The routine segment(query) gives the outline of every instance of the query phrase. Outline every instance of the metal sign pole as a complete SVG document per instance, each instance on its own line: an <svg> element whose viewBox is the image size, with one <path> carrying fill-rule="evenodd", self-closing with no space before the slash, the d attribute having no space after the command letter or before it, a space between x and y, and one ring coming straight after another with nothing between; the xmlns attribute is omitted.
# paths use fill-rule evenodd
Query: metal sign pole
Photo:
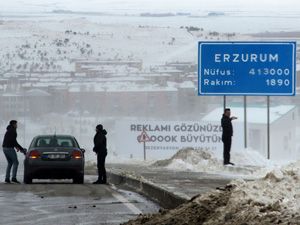
<svg viewBox="0 0 300 225"><path fill-rule="evenodd" d="M144 161L146 161L146 142L144 140L143 144L144 142L143 146L144 144Z"/></svg>
<svg viewBox="0 0 300 225"><path fill-rule="evenodd" d="M244 96L244 147L247 148L247 96Z"/></svg>
<svg viewBox="0 0 300 225"><path fill-rule="evenodd" d="M267 158L270 159L270 96L267 96Z"/></svg>
<svg viewBox="0 0 300 225"><path fill-rule="evenodd" d="M226 105L226 96L224 94L223 101L223 107L225 111Z"/></svg>
<svg viewBox="0 0 300 225"><path fill-rule="evenodd" d="M145 129L143 129L142 138L143 142L144 154L144 161L146 161L146 136Z"/></svg>

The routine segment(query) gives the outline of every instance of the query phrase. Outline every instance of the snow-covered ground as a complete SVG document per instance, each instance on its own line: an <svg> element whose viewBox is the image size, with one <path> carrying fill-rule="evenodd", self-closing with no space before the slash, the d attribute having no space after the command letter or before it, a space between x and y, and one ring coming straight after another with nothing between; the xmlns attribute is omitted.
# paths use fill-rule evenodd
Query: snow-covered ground
<svg viewBox="0 0 300 225"><path fill-rule="evenodd" d="M300 174L300 161L287 165L266 174L263 178L252 181L237 180L233 181L223 189L196 196L190 201L173 210L161 212L150 216L141 216L136 220L125 223L130 225L146 224L151 225L163 223L177 225L185 223L191 225L201 224L210 225L236 225L245 224L258 225L291 224L295 225L299 224L300 194L300 188L299 184Z"/></svg>
<svg viewBox="0 0 300 225"><path fill-rule="evenodd" d="M38 19L42 18L56 20L57 14L51 15L51 12L56 10L63 14L63 12L68 13L70 17L76 18L81 17L88 17L92 20L104 23L135 24L163 26L165 27L169 26L173 27L186 26L190 25L195 26L200 26L208 30L216 30L220 32L234 32L251 33L271 31L292 31L299 30L298 24L300 20L298 2L294 0L281 1L279 0L273 1L269 0L259 1L258 0L252 1L233 0L227 1L216 0L212 1L208 0L196 1L198 0L179 1L165 0L161 1L157 0L153 1L149 0L127 0L123 1L113 0L90 0L86 1L76 0L63 0L59 1L53 0L11 0L11 1L1 1L0 15L7 16L16 20ZM172 15L161 18L149 17L141 17L140 13L168 14Z"/></svg>
<svg viewBox="0 0 300 225"><path fill-rule="evenodd" d="M187 61L196 63L197 55L197 51L193 50L197 48L197 42L199 39L226 39L226 34L220 34L216 36L209 35L210 31L202 31L188 32L186 28L175 27L153 26L145 26L137 24L102 24L101 21L97 22L92 22L84 18L75 18L63 17L59 20L52 19L46 20L42 17L38 20L12 20L4 21L0 26L0 46L2 50L0 54L0 71L29 72L75 72L75 63L76 59L95 60L141 60L146 68L156 65L161 65L166 62L175 61ZM111 71L117 74L127 71Z"/></svg>
<svg viewBox="0 0 300 225"><path fill-rule="evenodd" d="M150 12L181 11L191 11L193 12L209 10L216 11L223 10L238 11L266 11L267 6L269 12L292 11L298 11L292 6L298 3L294 0L288 0L284 2L277 0L276 1L268 0L260 1L256 0L249 2L245 2L241 0L229 0L225 3L220 0L208 1L210 0L203 0L200 2L196 0L179 1L165 0L161 1L157 0L125 0L121 1L117 0L88 0L84 1L78 0L64 0L60 1L52 0L11 0L2 2L1 11L48 11L61 9L62 10L88 11L93 12L126 12L128 13L150 11Z"/></svg>
<svg viewBox="0 0 300 225"><path fill-rule="evenodd" d="M213 174L223 175L244 178L260 178L265 176L269 172L275 169L278 169L285 165L289 163L285 161L278 162L280 161L275 162L267 159L256 151L251 149L245 149L241 151L231 153L231 160L235 165L233 166L229 165L224 167L223 162L222 155L219 153L203 150L197 150L190 148L180 150L169 159L156 161L152 166L157 167L163 167L170 170L198 172L203 172Z"/></svg>
<svg viewBox="0 0 300 225"><path fill-rule="evenodd" d="M178 225L182 224L197 225L195 224L216 225L236 225L245 224L258 225L262 224L266 225L283 224L299 224L300 196L300 188L299 184L300 174L300 161L289 163L284 165L280 165L265 159L257 153L251 150L245 150L245 154L232 154L232 159L241 166L256 168L253 172L252 176L253 180L247 180L237 177L223 188L193 197L190 201L172 210L162 212L152 215L144 215L125 224L137 225L145 223L149 225L162 223ZM198 172L209 172L221 174L228 174L233 171L226 170L229 167L223 167L219 158L210 152L190 149L183 149L170 159L156 162L153 166L163 166L169 169L176 170L186 170ZM232 174L238 175L243 175L243 172L236 170ZM249 176L244 176L243 178L249 178Z"/></svg>

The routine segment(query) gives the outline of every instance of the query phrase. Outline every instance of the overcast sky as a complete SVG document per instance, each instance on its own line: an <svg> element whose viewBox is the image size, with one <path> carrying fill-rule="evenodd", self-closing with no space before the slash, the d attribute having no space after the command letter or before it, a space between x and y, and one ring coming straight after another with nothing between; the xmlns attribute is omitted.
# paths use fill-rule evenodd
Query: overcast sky
<svg viewBox="0 0 300 225"><path fill-rule="evenodd" d="M89 11L129 11L127 12L136 11L200 11L223 10L229 11L233 10L246 11L276 11L280 12L293 11L300 11L300 0L8 0L10 1L0 0L0 11L50 11L53 9L57 9Z"/></svg>

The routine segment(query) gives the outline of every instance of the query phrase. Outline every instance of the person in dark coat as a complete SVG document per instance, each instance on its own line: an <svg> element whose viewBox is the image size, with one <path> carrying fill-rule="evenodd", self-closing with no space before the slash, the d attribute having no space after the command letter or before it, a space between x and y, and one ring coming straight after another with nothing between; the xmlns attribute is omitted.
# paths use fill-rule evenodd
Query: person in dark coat
<svg viewBox="0 0 300 225"><path fill-rule="evenodd" d="M5 134L2 146L3 147L3 151L8 163L6 171L6 176L5 181L6 183L10 183L11 181L15 183L21 183L16 179L17 173L17 171L19 163L15 149L19 151L24 153L25 149L17 142L17 131L16 133L17 127L17 121L12 119L7 127L7 130ZM10 180L11 167L12 169L13 167L12 175L12 179Z"/></svg>
<svg viewBox="0 0 300 225"><path fill-rule="evenodd" d="M233 132L232 121L233 120L237 119L237 117L231 117L231 112L229 108L225 108L223 116L221 120L222 132L223 151L224 163L223 161L224 165L235 165L231 162L230 161L230 153L232 141Z"/></svg>
<svg viewBox="0 0 300 225"><path fill-rule="evenodd" d="M106 137L107 131L102 128L104 127L100 124L96 126L96 133L94 137L94 146L93 150L97 155L97 160L98 176L98 180L93 183L95 184L107 184L106 170L105 167L105 161L107 154L107 141Z"/></svg>

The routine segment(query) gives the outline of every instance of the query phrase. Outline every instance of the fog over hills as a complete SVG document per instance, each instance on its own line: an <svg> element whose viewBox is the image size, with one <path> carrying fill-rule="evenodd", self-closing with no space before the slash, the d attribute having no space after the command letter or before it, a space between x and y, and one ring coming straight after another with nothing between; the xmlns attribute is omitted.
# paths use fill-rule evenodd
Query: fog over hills
<svg viewBox="0 0 300 225"><path fill-rule="evenodd" d="M288 0L284 1L278 0L254 0L250 1L240 0L229 0L225 1L219 0L190 0L182 1L162 0L164 1L156 0L84 0L86 1L78 0L60 0L62 1L54 0L11 0L9 1L2 1L0 11L3 12L7 11L12 12L30 12L60 10L87 11L94 12L128 13L155 12L160 12L164 11L173 12L178 12L187 11L193 13L203 11L212 11L216 10L227 11L241 11L264 12L268 13L272 12L277 13L284 13L288 12L290 13L300 11L300 2L296 0Z"/></svg>

